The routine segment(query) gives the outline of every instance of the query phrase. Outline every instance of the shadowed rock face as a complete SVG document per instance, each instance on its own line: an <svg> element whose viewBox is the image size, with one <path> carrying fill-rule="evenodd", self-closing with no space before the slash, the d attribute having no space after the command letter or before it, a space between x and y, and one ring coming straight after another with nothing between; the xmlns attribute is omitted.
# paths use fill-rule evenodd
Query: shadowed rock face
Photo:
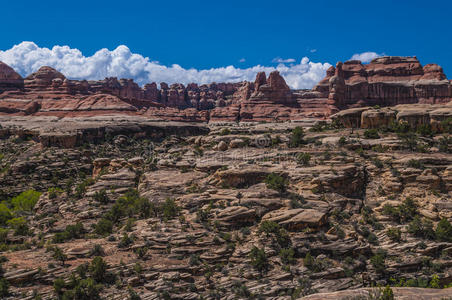
<svg viewBox="0 0 452 300"><path fill-rule="evenodd" d="M23 88L23 78L10 67L2 62L0 62L0 91L14 89L19 89Z"/></svg>
<svg viewBox="0 0 452 300"><path fill-rule="evenodd" d="M142 88L131 79L119 79L111 77L96 81L80 81L67 79L63 74L50 67L42 67L37 71L24 79L6 64L0 62L0 112L20 114L42 114L60 116L74 116L81 113L95 115L118 113L145 115L162 119L184 121L278 121L299 120L306 117L325 118L344 109L376 105L383 106L418 103L431 104L443 104L452 100L452 88L441 67L435 64L428 64L423 67L415 57L379 57L367 65L355 60L340 63L327 70L325 78L312 90L291 90L277 70L267 75L263 72L258 73L254 82L197 84L193 83L186 85L160 83L160 89L155 82L147 84Z"/></svg>

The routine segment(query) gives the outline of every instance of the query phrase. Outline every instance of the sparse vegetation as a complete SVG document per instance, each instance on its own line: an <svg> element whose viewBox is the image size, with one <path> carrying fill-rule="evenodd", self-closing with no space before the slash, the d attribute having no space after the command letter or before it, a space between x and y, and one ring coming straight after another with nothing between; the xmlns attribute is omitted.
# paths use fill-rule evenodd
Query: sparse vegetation
<svg viewBox="0 0 452 300"><path fill-rule="evenodd" d="M267 188L272 189L277 191L281 194L285 193L287 189L287 180L283 177L275 173L272 173L267 176L265 181L267 186Z"/></svg>
<svg viewBox="0 0 452 300"><path fill-rule="evenodd" d="M305 134L303 128L298 126L292 130L292 131L289 142L289 147L294 148L299 147L307 143L306 142L304 139Z"/></svg>

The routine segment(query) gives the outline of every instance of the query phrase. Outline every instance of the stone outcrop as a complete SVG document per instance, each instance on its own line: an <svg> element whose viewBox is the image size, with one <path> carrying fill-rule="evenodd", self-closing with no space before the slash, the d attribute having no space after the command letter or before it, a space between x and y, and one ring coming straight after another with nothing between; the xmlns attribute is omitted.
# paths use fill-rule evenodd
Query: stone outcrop
<svg viewBox="0 0 452 300"><path fill-rule="evenodd" d="M416 57L394 57L388 56L374 59L368 64L362 64L358 59L336 64L336 68L328 69L327 76L313 89L324 93L328 92L328 103L339 110L359 106L371 106L375 105L386 106L392 106L400 104L419 103L446 103L452 100L452 87L441 67L435 64L427 64L423 68Z"/></svg>
<svg viewBox="0 0 452 300"><path fill-rule="evenodd" d="M393 123L407 123L411 128L415 129L422 125L430 125L432 129L438 132L444 131L444 127L445 123L451 124L452 120L452 104L445 105L441 104L434 105L426 104L406 104L404 105L399 105L389 108L377 108L365 107L343 110L331 116L332 119L337 121L347 128L363 128L367 129L374 128L390 127Z"/></svg>

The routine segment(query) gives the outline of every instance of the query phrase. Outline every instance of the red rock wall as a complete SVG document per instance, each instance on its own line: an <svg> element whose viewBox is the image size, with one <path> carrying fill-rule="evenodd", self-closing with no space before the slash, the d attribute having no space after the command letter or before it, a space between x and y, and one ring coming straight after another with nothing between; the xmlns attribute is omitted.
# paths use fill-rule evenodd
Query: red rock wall
<svg viewBox="0 0 452 300"><path fill-rule="evenodd" d="M319 82L313 90L290 90L282 76L277 71L270 73L268 77L262 72L257 74L255 82L196 84L172 84L160 83L160 89L155 82L146 85L142 88L131 79L119 79L112 77L96 81L85 81L69 80L61 73L50 67L43 67L24 79L6 64L0 62L0 113L31 114L39 113L52 114L84 113L101 114L116 112L152 115L159 118L192 121L275 121L294 120L306 117L324 118L343 109L365 106L388 106L413 103L446 103L452 100L452 85L447 79L441 67L435 64L429 64L422 67L416 57L380 57L367 64L363 64L359 61L347 61L327 70L325 78Z"/></svg>

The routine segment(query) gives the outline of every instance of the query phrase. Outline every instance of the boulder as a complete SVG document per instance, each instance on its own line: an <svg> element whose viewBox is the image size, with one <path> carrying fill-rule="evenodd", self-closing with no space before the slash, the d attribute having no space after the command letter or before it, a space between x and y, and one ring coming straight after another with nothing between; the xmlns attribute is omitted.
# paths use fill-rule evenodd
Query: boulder
<svg viewBox="0 0 452 300"><path fill-rule="evenodd" d="M285 227L290 230L300 230L307 227L313 228L317 228L324 225L327 220L327 214L323 212L318 211L314 209L305 209L301 208L299 209L282 210L273 211L267 214L262 217L262 221L272 221L277 223Z"/></svg>
<svg viewBox="0 0 452 300"><path fill-rule="evenodd" d="M389 108L385 108L381 109L371 109L363 111L361 115L361 128L376 128L389 127L391 123L395 122L396 118L397 112Z"/></svg>

